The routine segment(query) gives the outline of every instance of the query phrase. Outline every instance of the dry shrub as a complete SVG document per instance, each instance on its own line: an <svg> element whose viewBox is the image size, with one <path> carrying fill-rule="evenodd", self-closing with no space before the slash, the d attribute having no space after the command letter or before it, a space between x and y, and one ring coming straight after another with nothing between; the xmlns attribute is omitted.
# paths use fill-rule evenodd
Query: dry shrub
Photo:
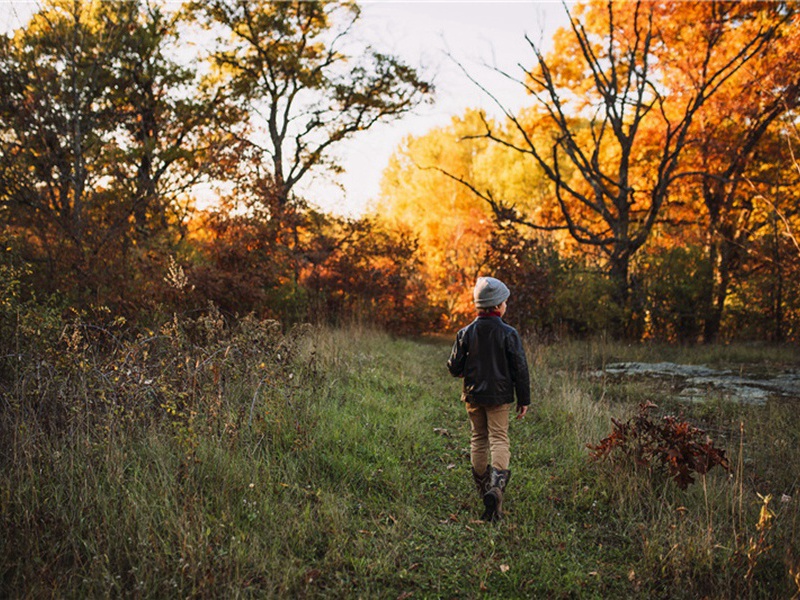
<svg viewBox="0 0 800 600"><path fill-rule="evenodd" d="M650 416L650 410L657 408L655 404L648 402L640 404L636 415L624 422L612 418L614 428L611 434L594 446L589 445L594 459L608 458L612 452L620 451L633 460L636 465L648 467L662 467L682 490L695 481L693 473L704 475L715 466L719 466L726 470L730 470L730 466L724 450L715 447L713 441L705 435L704 431L675 416L664 416L660 422L654 422Z"/></svg>

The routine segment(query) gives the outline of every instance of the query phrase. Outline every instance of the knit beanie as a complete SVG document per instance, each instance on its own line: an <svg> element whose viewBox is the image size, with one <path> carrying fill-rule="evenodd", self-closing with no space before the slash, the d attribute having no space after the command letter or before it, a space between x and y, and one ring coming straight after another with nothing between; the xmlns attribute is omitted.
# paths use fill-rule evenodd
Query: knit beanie
<svg viewBox="0 0 800 600"><path fill-rule="evenodd" d="M476 308L490 308L498 306L510 297L510 291L504 283L497 279L492 277L479 277L476 283L473 293L474 301Z"/></svg>

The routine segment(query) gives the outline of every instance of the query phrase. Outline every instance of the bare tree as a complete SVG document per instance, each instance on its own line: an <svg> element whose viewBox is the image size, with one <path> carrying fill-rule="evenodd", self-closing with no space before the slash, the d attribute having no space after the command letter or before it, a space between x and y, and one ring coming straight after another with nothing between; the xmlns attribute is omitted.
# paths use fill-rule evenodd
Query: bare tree
<svg viewBox="0 0 800 600"><path fill-rule="evenodd" d="M733 2L708 12L706 24L709 34L692 41L698 67L693 90L679 105L673 104L655 58L657 45L665 43L658 23L664 2L607 3L588 3L597 23L603 23L603 28L590 29L571 15L572 58L546 57L538 44L526 38L536 58L536 69L521 67L524 78L502 74L522 84L536 101L552 134L546 143L535 136L525 118L509 110L488 90L472 78L501 108L511 125L511 135L493 130L487 122L482 136L531 157L551 181L564 226L579 245L599 250L606 259L616 301L624 316L629 309L631 259L647 240L668 198L671 183L688 173L680 171L680 157L689 143L693 120L710 97L759 52L774 33L774 25L766 24L730 51L731 40L724 34L733 27ZM486 191L474 189L503 218L538 230L544 226ZM646 170L638 153L647 153Z"/></svg>
<svg viewBox="0 0 800 600"><path fill-rule="evenodd" d="M192 3L191 8L202 16L206 24L220 35L210 57L218 76L229 91L229 101L242 107L251 117L251 130L240 132L254 156L258 172L272 181L281 205L287 205L294 187L314 170L327 168L337 172L340 168L329 152L337 143L380 122L395 119L417 106L433 89L416 71L393 56L366 47L358 55L346 47L353 37L353 28L359 16L359 8L353 3L306 1L281 2L240 0L213 0Z"/></svg>

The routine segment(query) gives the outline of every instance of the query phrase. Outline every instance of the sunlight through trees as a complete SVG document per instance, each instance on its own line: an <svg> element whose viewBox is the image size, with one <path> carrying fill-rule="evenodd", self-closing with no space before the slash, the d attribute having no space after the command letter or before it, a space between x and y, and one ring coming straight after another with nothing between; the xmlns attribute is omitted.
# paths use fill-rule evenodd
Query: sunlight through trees
<svg viewBox="0 0 800 600"><path fill-rule="evenodd" d="M504 73L529 93L527 106L511 111L473 73L463 72L501 112L492 119L478 106L452 118L451 124L404 140L384 170L380 196L365 214L349 219L325 213L319 198L301 196L299 184L322 173L335 177L342 169L335 148L378 124L395 122L435 96L431 78L381 48L365 45L357 33L361 13L356 3L292 2L188 2L183 5L50 0L21 28L0 38L0 216L5 267L21 274L15 294L85 311L104 307L134 319L169 311L205 311L211 302L231 317L254 313L287 321L364 319L401 331L455 328L472 314L468 291L477 275L496 274L511 282L517 304L508 317L544 336L611 334L620 338L707 342L728 338L796 340L800 334L800 250L798 232L797 110L800 80L792 64L798 61L798 9L792 2L582 2L570 7L571 26L556 32L550 53L528 39L529 55L518 57L519 73ZM188 283L179 293L164 283L170 265L181 266Z"/></svg>

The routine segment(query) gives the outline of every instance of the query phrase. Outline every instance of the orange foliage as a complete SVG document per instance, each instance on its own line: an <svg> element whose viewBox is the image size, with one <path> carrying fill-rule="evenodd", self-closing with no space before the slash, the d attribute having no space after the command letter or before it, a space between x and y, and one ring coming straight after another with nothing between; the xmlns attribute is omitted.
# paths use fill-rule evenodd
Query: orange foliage
<svg viewBox="0 0 800 600"><path fill-rule="evenodd" d="M497 226L492 208L456 179L468 179L481 189L487 189L513 203L536 210L541 206L531 199L540 197L541 193L536 187L540 180L536 171L527 168L523 159L511 152L493 147L485 140L471 138L481 132L482 116L475 111L467 111L463 117L454 118L450 126L436 129L421 137L407 139L392 159L384 174L381 197L374 212L389 223L408 228L414 232L419 244L419 258L434 301L444 306L448 326L454 327L473 312L471 289L476 277L485 269L492 254L490 239Z"/></svg>

